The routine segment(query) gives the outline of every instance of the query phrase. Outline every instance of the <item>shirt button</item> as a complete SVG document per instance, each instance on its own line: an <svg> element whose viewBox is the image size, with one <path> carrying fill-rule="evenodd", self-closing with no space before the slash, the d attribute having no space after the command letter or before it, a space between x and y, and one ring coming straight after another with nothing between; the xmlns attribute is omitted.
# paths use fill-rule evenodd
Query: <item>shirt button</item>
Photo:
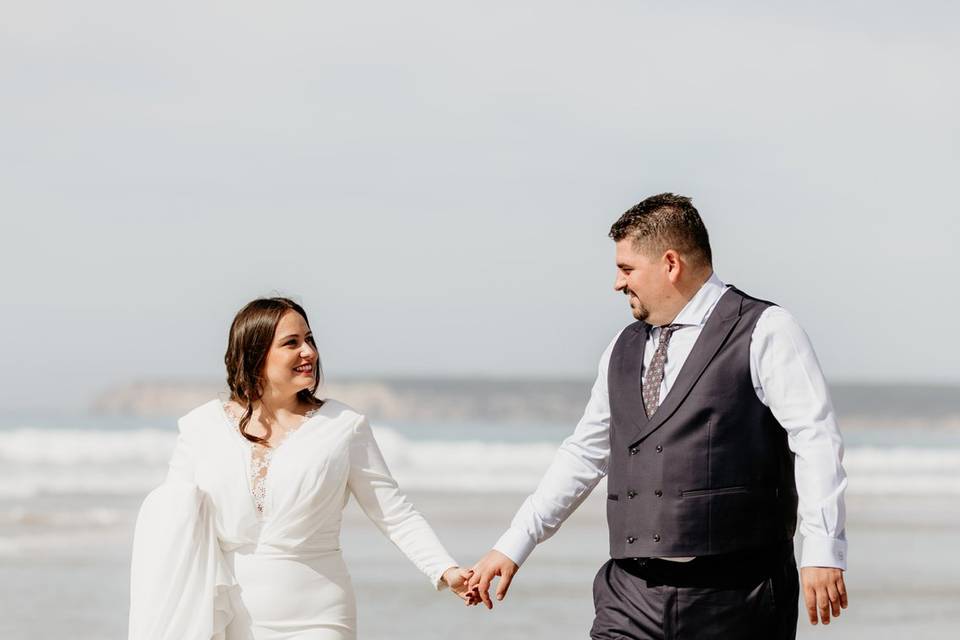
<svg viewBox="0 0 960 640"><path fill-rule="evenodd" d="M660 534L655 534L653 535L653 539L655 542L659 542L661 539L661 538Z"/></svg>
<svg viewBox="0 0 960 640"><path fill-rule="evenodd" d="M634 447L629 450L630 455L635 455L639 453L639 449L635 447Z"/></svg>
<svg viewBox="0 0 960 640"><path fill-rule="evenodd" d="M633 490L628 490L627 494L628 498L632 499L633 498L637 495L637 492Z"/></svg>
<svg viewBox="0 0 960 640"><path fill-rule="evenodd" d="M663 449L664 448L660 445L657 445L655 449L657 453L662 453Z"/></svg>
<svg viewBox="0 0 960 640"><path fill-rule="evenodd" d="M636 540L637 539L633 536L628 536L626 539L627 543L629 544L633 544Z"/></svg>
<svg viewBox="0 0 960 640"><path fill-rule="evenodd" d="M663 493L662 494L662 490L657 489L654 493L655 493L656 497L662 497Z"/></svg>

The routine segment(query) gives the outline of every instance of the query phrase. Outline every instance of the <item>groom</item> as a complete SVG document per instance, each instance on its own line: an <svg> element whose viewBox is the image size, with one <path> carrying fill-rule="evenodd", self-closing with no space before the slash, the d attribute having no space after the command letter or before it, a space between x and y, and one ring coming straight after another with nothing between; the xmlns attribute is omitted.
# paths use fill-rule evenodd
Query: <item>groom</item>
<svg viewBox="0 0 960 640"><path fill-rule="evenodd" d="M799 513L803 544L800 574L809 621L826 623L848 605L843 575L846 555L842 445L827 387L808 337L786 310L723 283L713 271L708 233L690 198L665 193L648 198L619 217L609 232L616 243L617 289L627 296L636 322L623 329L604 351L586 410L574 433L564 441L533 495L528 496L499 542L474 566L470 584L491 609L489 590L493 577L500 576L495 597L503 600L514 574L537 544L551 537L606 474L610 559L600 568L593 585L596 614L591 639L776 639L796 637L799 587L792 543Z"/></svg>

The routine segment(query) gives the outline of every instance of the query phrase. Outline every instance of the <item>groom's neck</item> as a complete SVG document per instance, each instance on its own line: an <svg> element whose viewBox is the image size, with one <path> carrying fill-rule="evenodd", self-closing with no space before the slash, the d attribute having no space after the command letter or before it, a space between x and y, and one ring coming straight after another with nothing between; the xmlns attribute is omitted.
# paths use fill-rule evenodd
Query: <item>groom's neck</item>
<svg viewBox="0 0 960 640"><path fill-rule="evenodd" d="M672 297L671 302L671 307L666 315L670 318L662 324L669 324L673 322L677 316L689 302L700 290L713 274L712 268L708 267L688 274L684 274L674 285L677 295Z"/></svg>

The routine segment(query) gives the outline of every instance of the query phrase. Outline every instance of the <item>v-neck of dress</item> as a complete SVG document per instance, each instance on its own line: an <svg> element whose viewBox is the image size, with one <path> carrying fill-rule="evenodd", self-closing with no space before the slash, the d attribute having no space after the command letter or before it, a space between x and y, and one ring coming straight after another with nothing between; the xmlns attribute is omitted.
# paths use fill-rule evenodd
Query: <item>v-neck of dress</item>
<svg viewBox="0 0 960 640"><path fill-rule="evenodd" d="M267 516L267 483L274 460L281 449L299 432L305 428L307 424L317 417L326 405L326 402L304 414L303 419L297 427L286 432L275 445L268 448L253 442L244 437L239 431L239 420L228 409L227 402L217 397L216 401L225 424L239 441L244 451L244 475L246 479L247 490L257 520L263 522ZM261 455L256 453L263 449Z"/></svg>

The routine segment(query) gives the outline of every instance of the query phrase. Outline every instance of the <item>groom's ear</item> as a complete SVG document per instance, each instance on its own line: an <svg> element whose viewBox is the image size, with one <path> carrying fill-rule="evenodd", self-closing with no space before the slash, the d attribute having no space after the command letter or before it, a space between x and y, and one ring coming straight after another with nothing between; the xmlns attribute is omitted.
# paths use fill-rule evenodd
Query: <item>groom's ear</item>
<svg viewBox="0 0 960 640"><path fill-rule="evenodd" d="M667 274L671 281L674 282L679 278L684 266L680 255L676 250L668 249L662 256L663 263Z"/></svg>

